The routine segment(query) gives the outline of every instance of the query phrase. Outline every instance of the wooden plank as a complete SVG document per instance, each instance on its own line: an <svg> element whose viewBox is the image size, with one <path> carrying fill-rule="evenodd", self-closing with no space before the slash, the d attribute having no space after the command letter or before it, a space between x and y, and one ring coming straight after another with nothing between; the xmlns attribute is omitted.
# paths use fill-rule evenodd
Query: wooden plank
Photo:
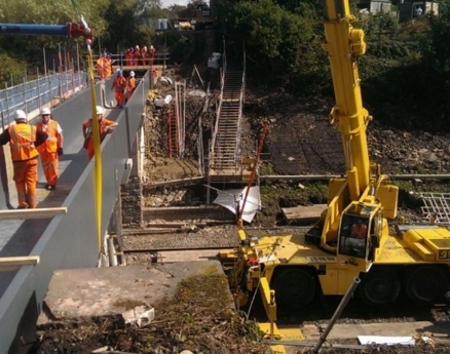
<svg viewBox="0 0 450 354"><path fill-rule="evenodd" d="M18 269L22 266L27 265L35 265L39 263L40 257L38 256L18 256L16 257L0 257L0 271L13 271Z"/></svg>
<svg viewBox="0 0 450 354"><path fill-rule="evenodd" d="M26 209L4 210L0 210L0 220L10 220L31 219L40 219L51 218L58 214L67 214L67 207L55 207L53 208L44 208Z"/></svg>
<svg viewBox="0 0 450 354"><path fill-rule="evenodd" d="M327 204L315 204L317 205L305 206L300 206L285 208L281 208L287 220L309 220L318 219L323 211L327 208Z"/></svg>

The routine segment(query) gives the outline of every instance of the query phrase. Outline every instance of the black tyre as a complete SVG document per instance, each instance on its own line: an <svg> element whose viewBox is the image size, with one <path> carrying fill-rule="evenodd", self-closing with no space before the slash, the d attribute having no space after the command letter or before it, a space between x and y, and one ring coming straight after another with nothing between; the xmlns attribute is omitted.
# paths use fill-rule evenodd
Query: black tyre
<svg viewBox="0 0 450 354"><path fill-rule="evenodd" d="M358 293L365 303L372 306L383 306L391 304L397 300L401 291L401 281L399 275L394 269L386 268L376 268L369 271L364 277L359 287Z"/></svg>
<svg viewBox="0 0 450 354"><path fill-rule="evenodd" d="M297 310L309 305L314 298L316 291L315 277L311 273L306 270L293 268L295 269L286 269L281 271L276 275L273 283L273 287L275 291L275 298L276 302L281 308Z"/></svg>
<svg viewBox="0 0 450 354"><path fill-rule="evenodd" d="M449 280L447 274L442 268L435 266L419 266L408 269L405 281L405 290L408 298L418 304L425 305L430 305L444 298L449 289Z"/></svg>

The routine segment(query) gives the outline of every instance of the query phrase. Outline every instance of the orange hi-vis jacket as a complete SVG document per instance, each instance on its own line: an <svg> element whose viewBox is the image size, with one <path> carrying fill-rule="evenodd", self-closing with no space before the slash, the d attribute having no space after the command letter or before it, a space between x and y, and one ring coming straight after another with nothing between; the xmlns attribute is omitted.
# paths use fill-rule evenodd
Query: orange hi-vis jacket
<svg viewBox="0 0 450 354"><path fill-rule="evenodd" d="M115 92L121 92L123 93L125 89L126 85L126 79L122 76L117 76L114 80L113 84L113 88L115 88Z"/></svg>
<svg viewBox="0 0 450 354"><path fill-rule="evenodd" d="M49 120L47 125L44 125L41 121L37 123L37 126L38 130L43 131L47 133L48 137L44 144L43 144L39 147L39 151L56 152L57 152L58 148L58 123L52 120Z"/></svg>
<svg viewBox="0 0 450 354"><path fill-rule="evenodd" d="M15 124L9 128L11 157L13 161L23 161L32 159L38 157L38 152L35 147L37 127L27 124Z"/></svg>
<svg viewBox="0 0 450 354"><path fill-rule="evenodd" d="M104 61L105 64L104 69L105 78L110 77L112 74L112 62L111 58L105 58Z"/></svg>
<svg viewBox="0 0 450 354"><path fill-rule="evenodd" d="M130 77L127 81L126 85L127 89L127 98L129 99L134 91L136 87L136 79L134 77Z"/></svg>
<svg viewBox="0 0 450 354"><path fill-rule="evenodd" d="M98 121L99 126L100 140L102 142L106 136L108 131L107 127L114 124L116 122L104 118ZM83 123L83 128L85 132L86 130L86 135L88 140L93 140L93 131L92 126L93 120L94 119L90 118Z"/></svg>

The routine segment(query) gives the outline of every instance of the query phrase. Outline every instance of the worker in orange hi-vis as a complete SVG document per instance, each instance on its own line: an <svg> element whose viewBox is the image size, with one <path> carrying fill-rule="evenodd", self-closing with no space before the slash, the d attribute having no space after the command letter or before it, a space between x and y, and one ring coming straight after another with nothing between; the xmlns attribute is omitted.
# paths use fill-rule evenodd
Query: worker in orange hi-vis
<svg viewBox="0 0 450 354"><path fill-rule="evenodd" d="M48 139L42 145L37 148L40 156L43 171L47 182L46 189L51 190L55 189L58 179L59 158L63 153L64 138L62 129L59 123L51 118L51 112L49 108L45 108L41 110L41 120L37 124L38 131L43 131L48 135Z"/></svg>
<svg viewBox="0 0 450 354"><path fill-rule="evenodd" d="M141 65L145 66L148 65L149 55L148 49L145 45L141 50Z"/></svg>
<svg viewBox="0 0 450 354"><path fill-rule="evenodd" d="M39 153L36 148L45 142L48 136L45 132L38 131L36 127L28 124L26 113L22 110L18 110L14 112L15 125L11 125L0 134L0 144L5 145L9 142L14 173L14 178L18 196L18 209L36 208L37 204L36 186L38 178L37 171L37 158Z"/></svg>
<svg viewBox="0 0 450 354"><path fill-rule="evenodd" d="M150 66L153 66L153 64L156 52L156 49L151 45L148 52L148 56L149 60L148 61Z"/></svg>
<svg viewBox="0 0 450 354"><path fill-rule="evenodd" d="M115 98L119 107L122 108L124 104L124 93L126 86L126 79L124 78L122 70L117 70L117 75L113 82L111 89L115 89Z"/></svg>
<svg viewBox="0 0 450 354"><path fill-rule="evenodd" d="M158 75L158 70L156 68L152 68L151 71L155 80L157 79Z"/></svg>
<svg viewBox="0 0 450 354"><path fill-rule="evenodd" d="M133 93L136 87L135 71L130 71L130 73L126 83L126 87L127 91L125 101L128 101Z"/></svg>
<svg viewBox="0 0 450 354"><path fill-rule="evenodd" d="M141 51L139 45L136 45L134 49L133 56L134 54L134 60L133 65L139 65L141 58Z"/></svg>
<svg viewBox="0 0 450 354"><path fill-rule="evenodd" d="M129 48L126 50L125 59L125 65L129 66L134 64L134 57L133 48Z"/></svg>
<svg viewBox="0 0 450 354"><path fill-rule="evenodd" d="M104 73L106 79L112 75L112 54L107 52L106 57L104 57Z"/></svg>
<svg viewBox="0 0 450 354"><path fill-rule="evenodd" d="M104 118L104 110L102 106L97 106L96 111L98 120L100 137L100 142L103 141L107 134L111 133L118 123ZM82 126L82 131L84 139L85 139L83 147L87 150L89 160L91 160L94 155L94 146L93 131L92 124L93 120L92 118L85 121Z"/></svg>
<svg viewBox="0 0 450 354"><path fill-rule="evenodd" d="M102 53L98 59L97 59L96 63L96 67L97 73L100 79L104 79L106 77L105 74L105 58Z"/></svg>

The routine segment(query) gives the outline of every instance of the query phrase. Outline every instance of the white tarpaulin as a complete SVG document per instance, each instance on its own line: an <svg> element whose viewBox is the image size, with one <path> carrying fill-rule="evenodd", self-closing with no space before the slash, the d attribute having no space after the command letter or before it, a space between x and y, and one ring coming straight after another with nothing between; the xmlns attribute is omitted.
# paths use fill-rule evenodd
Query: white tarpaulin
<svg viewBox="0 0 450 354"><path fill-rule="evenodd" d="M416 340L411 336L377 336L361 335L357 337L361 345L369 345L375 343L375 344L396 345L413 346L416 344ZM421 339L426 342L428 341L428 337L422 335Z"/></svg>
<svg viewBox="0 0 450 354"><path fill-rule="evenodd" d="M222 191L218 191L218 197L214 200L214 204L220 205L226 208L235 214L236 214L236 207L239 202L239 210L242 210L243 205L245 196L247 191L247 186L243 190L239 189L234 189ZM261 207L260 193L259 186L250 187L250 188L244 208L242 219L250 224L256 213Z"/></svg>

